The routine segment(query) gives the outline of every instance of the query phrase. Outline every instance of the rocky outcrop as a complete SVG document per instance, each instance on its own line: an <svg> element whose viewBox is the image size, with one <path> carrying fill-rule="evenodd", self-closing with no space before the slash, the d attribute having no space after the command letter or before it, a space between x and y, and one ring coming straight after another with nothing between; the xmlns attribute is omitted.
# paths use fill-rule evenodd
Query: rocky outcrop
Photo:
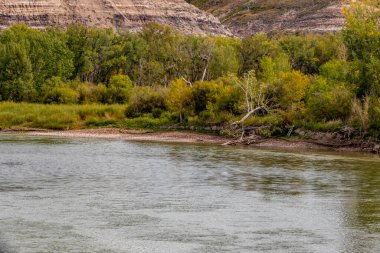
<svg viewBox="0 0 380 253"><path fill-rule="evenodd" d="M111 27L117 29L128 29L134 31L139 30L145 24L151 21L155 21L161 23L166 24L186 33L201 34L207 34L230 35L230 32L213 16L204 12L182 0L74 0L0 0L0 28L5 28L18 23L26 23L29 27L42 28L50 26L65 26L74 23L81 23L89 26L104 27L102 28Z"/></svg>
<svg viewBox="0 0 380 253"><path fill-rule="evenodd" d="M344 18L342 14L342 0L278 0L274 1L262 0L208 0L204 1L188 0L187 1L194 4L203 9L208 11L220 19L222 23L228 27L235 35L241 37L261 32L269 33L274 32L292 33L305 32L322 33L339 31L344 24Z"/></svg>

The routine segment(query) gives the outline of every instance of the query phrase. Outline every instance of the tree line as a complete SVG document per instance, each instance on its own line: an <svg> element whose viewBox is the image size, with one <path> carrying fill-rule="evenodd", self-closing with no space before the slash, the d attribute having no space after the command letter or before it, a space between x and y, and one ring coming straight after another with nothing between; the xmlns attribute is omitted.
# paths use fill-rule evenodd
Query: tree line
<svg viewBox="0 0 380 253"><path fill-rule="evenodd" d="M0 101L28 102L53 104L87 103L126 104L126 117L168 117L175 122L209 122L228 123L248 120L246 124L270 124L280 129L299 126L323 130L345 126L352 126L364 133L378 134L380 126L380 18L378 1L365 1L366 3L354 3L344 10L347 22L340 34L273 35L259 34L242 39L213 36L184 35L166 26L150 22L138 33L72 25L65 30L50 28L42 31L29 28L24 25L17 25L0 32Z"/></svg>

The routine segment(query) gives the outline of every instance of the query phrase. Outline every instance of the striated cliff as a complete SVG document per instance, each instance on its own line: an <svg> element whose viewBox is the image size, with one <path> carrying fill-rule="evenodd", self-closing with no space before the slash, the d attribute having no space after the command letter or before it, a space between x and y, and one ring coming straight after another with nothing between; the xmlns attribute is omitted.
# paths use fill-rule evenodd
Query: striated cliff
<svg viewBox="0 0 380 253"><path fill-rule="evenodd" d="M342 0L187 0L188 2L208 11L217 17L237 36L244 36L254 34L258 32L282 32L286 33L309 32L313 32L322 33L340 30L344 23L344 19L341 12L342 4Z"/></svg>
<svg viewBox="0 0 380 253"><path fill-rule="evenodd" d="M186 33L230 35L230 32L221 24L217 18L187 3L183 0L75 0L0 0L0 28L5 28L17 23L26 23L29 27L42 28L55 25L62 26L74 23L81 23L90 26L120 28L125 28L135 31L140 29L146 23L153 21L169 25Z"/></svg>

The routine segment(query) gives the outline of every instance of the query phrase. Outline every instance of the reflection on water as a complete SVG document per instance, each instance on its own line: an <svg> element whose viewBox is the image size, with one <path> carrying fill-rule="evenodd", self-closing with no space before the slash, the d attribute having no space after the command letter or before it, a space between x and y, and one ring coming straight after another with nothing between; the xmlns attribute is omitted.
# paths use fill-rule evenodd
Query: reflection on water
<svg viewBox="0 0 380 253"><path fill-rule="evenodd" d="M333 153L290 152L229 147L127 142L111 140L67 139L42 138L8 135L0 135L0 235L7 245L16 252L354 252L380 252L380 159L371 156Z"/></svg>

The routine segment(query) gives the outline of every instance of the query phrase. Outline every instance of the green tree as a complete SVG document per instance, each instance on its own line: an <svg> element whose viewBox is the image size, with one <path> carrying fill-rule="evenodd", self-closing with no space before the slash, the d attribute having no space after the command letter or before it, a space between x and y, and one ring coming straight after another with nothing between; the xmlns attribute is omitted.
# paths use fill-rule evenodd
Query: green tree
<svg viewBox="0 0 380 253"><path fill-rule="evenodd" d="M124 71L126 75L130 76L133 82L138 85L142 85L143 83L142 77L144 76L143 71L144 65L146 61L149 49L149 47L145 40L138 34L129 32L121 35L123 47L123 54L126 58L126 62L124 66Z"/></svg>
<svg viewBox="0 0 380 253"><path fill-rule="evenodd" d="M38 90L44 81L55 76L62 78L63 80L67 80L71 77L74 70L73 59L73 54L67 46L66 42L67 38L66 34L59 30L51 28L44 32L30 29L27 33L27 39L29 43L29 57L31 60L33 68L32 67L35 84Z"/></svg>
<svg viewBox="0 0 380 253"><path fill-rule="evenodd" d="M264 34L257 34L257 35L243 39L240 46L241 64L240 75L248 72L251 70L255 70L256 72L259 70L259 66L261 59L265 56L269 56L273 58L282 53L282 50L278 42L274 40L268 38L268 36Z"/></svg>
<svg viewBox="0 0 380 253"><path fill-rule="evenodd" d="M164 64L158 61L153 60L151 61L146 61L143 59L140 64L139 69L140 73L139 74L139 83L142 85L147 85L156 86L164 84L165 82L166 75L165 68Z"/></svg>
<svg viewBox="0 0 380 253"><path fill-rule="evenodd" d="M349 7L344 9L344 13L346 18L346 24L342 33L344 42L347 48L349 60L358 62L360 74L359 83L359 96L372 93L377 96L380 95L380 45L380 2L377 0L365 0L363 1L353 1Z"/></svg>
<svg viewBox="0 0 380 253"><path fill-rule="evenodd" d="M216 79L220 77L225 76L230 74L237 75L240 67L240 63L238 54L239 54L238 50L239 42L237 39L226 38L222 37L216 37L212 39L216 42L214 42L214 47L209 65L208 74L208 80Z"/></svg>
<svg viewBox="0 0 380 253"><path fill-rule="evenodd" d="M357 84L360 83L360 62L356 61L333 60L331 60L320 67L320 75L322 76L331 82L340 83L346 83L353 90L351 91L357 92L358 89Z"/></svg>
<svg viewBox="0 0 380 253"><path fill-rule="evenodd" d="M203 37L192 35L188 35L190 36L186 36L182 44L183 62L183 68L181 72L186 81L190 84L196 81L205 80L209 71L210 63L212 59L215 48L215 42L212 38L208 37Z"/></svg>
<svg viewBox="0 0 380 253"><path fill-rule="evenodd" d="M168 26L163 25L153 22L151 22L144 26L140 36L145 40L149 48L149 53L146 60L147 66L152 67L153 62L155 67L161 65L163 69L163 78L162 83L166 86L173 80L179 77L180 71L182 64L183 55L181 53L181 49L183 40L183 36L179 33L173 30ZM150 70L152 68L147 68Z"/></svg>
<svg viewBox="0 0 380 253"><path fill-rule="evenodd" d="M293 68L307 74L318 74L319 67L328 61L334 59L340 59L344 57L344 49L343 45L337 36L329 34L327 35L319 35L309 34L311 35L301 36L293 35L283 36L280 40L280 44L282 48L289 57L292 67Z"/></svg>
<svg viewBox="0 0 380 253"><path fill-rule="evenodd" d="M27 101L33 101L36 92L33 85L33 81L32 64L28 56L26 48L22 44L18 44L14 42L9 42L5 45L0 45L0 100Z"/></svg>
<svg viewBox="0 0 380 253"><path fill-rule="evenodd" d="M51 28L45 31L41 31L29 28L24 25L16 25L8 29L1 34L0 39L4 44L9 44L16 43L23 47L27 56L32 64L32 69L34 84L38 90L44 81L54 76L58 76L65 80L70 77L71 77L73 69L72 53L66 45L66 35L59 30Z"/></svg>
<svg viewBox="0 0 380 253"><path fill-rule="evenodd" d="M88 31L86 27L82 25L69 25L66 32L67 36L67 45L70 50L73 54L73 62L74 68L73 77L79 77L83 74L91 70L92 67L91 60L87 55L87 35Z"/></svg>
<svg viewBox="0 0 380 253"><path fill-rule="evenodd" d="M80 25L74 25L69 27L67 33L68 37L67 44L69 48L74 54L75 77L79 77L83 81L96 83L101 82L108 82L108 78L112 75L113 70L117 69L125 63L125 58L122 53L122 47L114 43L121 42L116 38L117 37L111 29L87 28Z"/></svg>
<svg viewBox="0 0 380 253"><path fill-rule="evenodd" d="M259 80L267 83L272 84L277 80L282 73L290 72L291 71L291 67L289 63L288 57L284 54L280 54L274 58L268 56L264 56L260 61L259 66L258 78Z"/></svg>

